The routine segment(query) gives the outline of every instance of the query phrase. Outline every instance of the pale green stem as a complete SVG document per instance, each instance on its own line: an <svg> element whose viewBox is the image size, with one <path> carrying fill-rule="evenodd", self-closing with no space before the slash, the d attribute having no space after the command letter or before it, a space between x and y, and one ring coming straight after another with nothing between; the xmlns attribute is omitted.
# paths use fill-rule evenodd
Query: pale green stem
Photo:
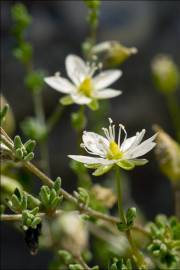
<svg viewBox="0 0 180 270"><path fill-rule="evenodd" d="M121 222L126 225L127 223L125 215L123 208L122 192L121 181L120 170L118 166L117 165L115 169L116 171L115 175L116 177L116 183L118 198L118 205L119 217ZM142 269L147 269L146 267L146 263L145 263L143 255L140 253L135 244L132 237L131 233L131 229L129 229L126 231L126 235L128 240L131 247L133 257L134 257L135 262L137 265L139 270Z"/></svg>
<svg viewBox="0 0 180 270"><path fill-rule="evenodd" d="M42 99L42 95L41 91L36 91L38 92L33 92L34 107L35 111L35 112L37 119L41 125L45 127L46 125L45 121L45 117L43 108ZM42 166L46 173L49 174L50 174L49 159L48 149L47 144L45 140L39 142L40 146L41 160Z"/></svg>
<svg viewBox="0 0 180 270"><path fill-rule="evenodd" d="M180 105L179 105L174 93L173 91L172 93L170 93L166 94L166 99L168 107L171 117L176 134L177 139L180 144Z"/></svg>
<svg viewBox="0 0 180 270"><path fill-rule="evenodd" d="M50 133L54 127L58 122L62 115L65 107L60 105L59 103L57 106L50 117L47 122L47 132Z"/></svg>

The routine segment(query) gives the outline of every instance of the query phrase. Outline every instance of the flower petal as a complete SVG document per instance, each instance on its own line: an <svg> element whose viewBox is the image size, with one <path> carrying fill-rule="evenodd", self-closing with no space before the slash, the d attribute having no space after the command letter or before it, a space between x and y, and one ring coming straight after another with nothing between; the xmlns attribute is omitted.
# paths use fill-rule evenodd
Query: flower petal
<svg viewBox="0 0 180 270"><path fill-rule="evenodd" d="M135 141L137 138L137 136L132 136L134 137L131 137L127 139L122 143L121 147L121 151L123 152L128 150Z"/></svg>
<svg viewBox="0 0 180 270"><path fill-rule="evenodd" d="M68 94L68 93L72 93L76 91L76 89L71 82L70 82L66 79L59 76L50 76L52 77L47 77L44 79L47 84L54 89L60 92Z"/></svg>
<svg viewBox="0 0 180 270"><path fill-rule="evenodd" d="M129 151L127 152L127 156L130 156L127 158L135 158L141 156L145 154L154 148L156 144L156 143L152 141L156 138L157 134L154 135L148 139L144 141L144 142L137 146L131 151Z"/></svg>
<svg viewBox="0 0 180 270"><path fill-rule="evenodd" d="M71 95L72 99L73 99L74 103L82 105L85 104L89 104L92 100L92 99L83 95L77 94L79 93L75 93Z"/></svg>
<svg viewBox="0 0 180 270"><path fill-rule="evenodd" d="M79 85L84 79L87 76L88 72L88 68L84 61L79 57L75 55L68 55L66 58L65 64L66 68L66 71L69 77L75 84L75 85Z"/></svg>
<svg viewBox="0 0 180 270"><path fill-rule="evenodd" d="M97 91L94 96L95 98L100 99L105 99L112 98L118 96L122 93L122 91L111 89L104 89L106 90Z"/></svg>
<svg viewBox="0 0 180 270"><path fill-rule="evenodd" d="M105 160L107 159L93 157L78 155L68 155L68 157L79 162L86 164L96 164L109 165L114 163L114 161L110 160Z"/></svg>
<svg viewBox="0 0 180 270"><path fill-rule="evenodd" d="M104 137L93 132L88 132L86 130L83 134L82 138L85 148L91 152L91 154L98 155L102 157L105 157L107 154L108 149L109 145L109 141L105 138Z"/></svg>
<svg viewBox="0 0 180 270"><path fill-rule="evenodd" d="M145 134L146 130L144 128L141 132L137 132L135 136L135 138L130 147L125 150L125 152L126 150L129 155L134 149L142 140ZM126 140L125 139L124 145L126 144ZM122 145L123 147L123 144Z"/></svg>
<svg viewBox="0 0 180 270"><path fill-rule="evenodd" d="M121 77L122 73L122 71L118 70L108 70L110 71L106 71L102 72L98 75L94 77L93 81L95 89L98 90L103 89L107 87L113 83Z"/></svg>

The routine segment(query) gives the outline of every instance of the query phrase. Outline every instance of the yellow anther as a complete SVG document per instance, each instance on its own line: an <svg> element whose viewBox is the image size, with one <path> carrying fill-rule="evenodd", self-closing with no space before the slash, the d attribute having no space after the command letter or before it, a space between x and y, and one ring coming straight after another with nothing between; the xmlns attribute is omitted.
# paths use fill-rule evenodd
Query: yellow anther
<svg viewBox="0 0 180 270"><path fill-rule="evenodd" d="M93 85L92 80L91 78L86 78L81 84L79 88L79 91L83 93L85 96L90 97L92 96L93 89Z"/></svg>

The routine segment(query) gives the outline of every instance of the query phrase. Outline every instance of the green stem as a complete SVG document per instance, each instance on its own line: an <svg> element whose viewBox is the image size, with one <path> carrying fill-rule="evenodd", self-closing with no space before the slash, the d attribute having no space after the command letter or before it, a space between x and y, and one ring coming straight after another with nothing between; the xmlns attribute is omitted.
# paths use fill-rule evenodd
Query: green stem
<svg viewBox="0 0 180 270"><path fill-rule="evenodd" d="M50 133L54 127L58 122L62 115L65 107L64 106L60 106L59 102L57 106L50 117L47 122L47 132Z"/></svg>
<svg viewBox="0 0 180 270"><path fill-rule="evenodd" d="M42 99L42 95L41 91L36 91L38 92L33 92L34 107L36 116L40 124L44 126L46 125L45 121L45 117L43 107ZM41 159L42 166L47 174L50 174L49 159L48 149L47 144L45 140L39 142L40 145Z"/></svg>
<svg viewBox="0 0 180 270"><path fill-rule="evenodd" d="M131 247L132 252L135 262L137 265L139 270L142 269L147 269L146 266L146 264L142 255L137 248L133 240L131 232L131 229L129 229L126 231L126 235L128 240ZM126 219L126 217L123 208L122 192L121 181L120 170L118 166L116 168L116 172L115 174L116 178L116 182L118 197L118 208L120 221L124 224L127 224Z"/></svg>
<svg viewBox="0 0 180 270"><path fill-rule="evenodd" d="M166 99L168 107L171 117L176 134L176 136L179 143L180 141L180 119L179 121L180 117L180 107L175 96L174 92L166 94Z"/></svg>

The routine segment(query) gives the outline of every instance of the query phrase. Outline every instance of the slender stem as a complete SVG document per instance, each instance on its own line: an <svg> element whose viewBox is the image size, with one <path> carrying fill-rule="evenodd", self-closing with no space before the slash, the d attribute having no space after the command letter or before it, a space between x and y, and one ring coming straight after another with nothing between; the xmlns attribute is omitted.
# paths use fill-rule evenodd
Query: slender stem
<svg viewBox="0 0 180 270"><path fill-rule="evenodd" d="M58 103L57 107L55 109L50 117L47 122L47 129L48 133L50 133L61 117L63 113L65 106L62 106Z"/></svg>
<svg viewBox="0 0 180 270"><path fill-rule="evenodd" d="M175 96L174 92L166 94L166 99L168 107L171 117L174 127L176 134L176 136L179 143L180 141L180 120L179 122L180 116L180 107Z"/></svg>
<svg viewBox="0 0 180 270"><path fill-rule="evenodd" d="M134 243L131 232L131 229L129 229L126 231L126 235L128 240L131 247L132 252L136 265L137 263L138 269L146 269L146 264L142 255L139 251ZM116 182L118 197L118 208L120 221L124 224L127 224L126 219L123 208L122 192L121 183L120 170L118 166L116 168Z"/></svg>
<svg viewBox="0 0 180 270"><path fill-rule="evenodd" d="M44 128L46 124L45 122L45 118L42 101L42 95L41 91L36 91L38 92L33 92L34 107L36 116L40 124L44 126ZM41 159L42 166L44 169L48 174L50 173L49 162L49 157L47 144L45 140L39 142L40 145Z"/></svg>
<svg viewBox="0 0 180 270"><path fill-rule="evenodd" d="M180 220L180 187L179 183L172 183L173 190L174 194L174 204L175 214Z"/></svg>
<svg viewBox="0 0 180 270"><path fill-rule="evenodd" d="M21 221L22 217L22 214L3 214L1 215L0 216L0 220L3 221ZM59 215L63 213L63 211L61 210L56 210L56 212L52 214L56 216L57 215ZM42 213L38 213L39 218L40 217L44 217L48 215L47 213L43 212Z"/></svg>

